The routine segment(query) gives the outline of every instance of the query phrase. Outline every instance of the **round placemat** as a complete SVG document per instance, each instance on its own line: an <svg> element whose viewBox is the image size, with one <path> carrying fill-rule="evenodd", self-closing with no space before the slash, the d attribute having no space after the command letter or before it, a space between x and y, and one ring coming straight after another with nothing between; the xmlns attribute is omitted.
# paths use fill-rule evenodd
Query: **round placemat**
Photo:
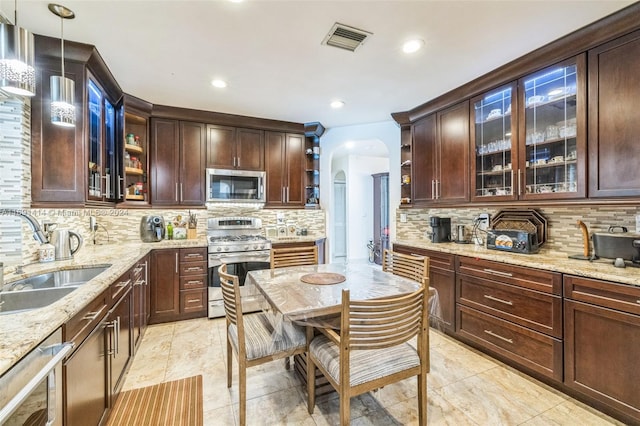
<svg viewBox="0 0 640 426"><path fill-rule="evenodd" d="M318 273L312 273L301 276L300 279L303 282L311 284L327 285L340 283L346 280L345 276L341 274L335 273L322 272Z"/></svg>

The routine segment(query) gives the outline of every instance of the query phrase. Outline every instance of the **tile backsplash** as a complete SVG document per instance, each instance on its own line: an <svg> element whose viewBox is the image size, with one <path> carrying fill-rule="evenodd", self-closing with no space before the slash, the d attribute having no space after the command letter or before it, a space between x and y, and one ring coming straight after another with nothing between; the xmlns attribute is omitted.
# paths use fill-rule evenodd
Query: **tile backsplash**
<svg viewBox="0 0 640 426"><path fill-rule="evenodd" d="M547 241L543 247L547 251L569 254L577 254L583 251L582 235L576 221L581 219L587 226L590 232L606 232L610 225L626 226L630 232L635 232L635 216L640 214L640 208L631 206L572 206L570 207L547 207L535 209L547 219ZM501 209L487 208L477 208L451 209L440 208L436 209L396 209L396 233L397 239L428 239L425 233L430 231L429 220L430 216L451 217L452 229L459 225L465 225L469 230L473 225L473 221L480 213L489 213L493 217ZM408 220L404 223L400 221L400 214L406 215ZM590 241L591 253L594 247Z"/></svg>

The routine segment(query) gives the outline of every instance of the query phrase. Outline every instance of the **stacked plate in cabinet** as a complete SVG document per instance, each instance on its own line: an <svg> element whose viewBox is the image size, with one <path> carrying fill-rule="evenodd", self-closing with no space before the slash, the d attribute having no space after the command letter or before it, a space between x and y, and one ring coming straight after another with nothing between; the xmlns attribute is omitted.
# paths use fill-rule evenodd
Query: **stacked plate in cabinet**
<svg viewBox="0 0 640 426"><path fill-rule="evenodd" d="M492 219L490 225L490 229L503 230L519 230L536 234L539 247L547 240L547 221L545 217L535 209L505 209L498 212Z"/></svg>

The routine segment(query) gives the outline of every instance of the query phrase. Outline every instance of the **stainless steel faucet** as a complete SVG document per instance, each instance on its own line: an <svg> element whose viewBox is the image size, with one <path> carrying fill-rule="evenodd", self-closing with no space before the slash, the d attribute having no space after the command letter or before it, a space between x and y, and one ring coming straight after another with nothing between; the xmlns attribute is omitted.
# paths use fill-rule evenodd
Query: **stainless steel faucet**
<svg viewBox="0 0 640 426"><path fill-rule="evenodd" d="M0 209L0 215L11 215L20 217L24 219L28 223L32 230L34 239L40 243L40 244L44 244L48 242L48 238L42 230L38 222L34 217L22 210L16 209Z"/></svg>

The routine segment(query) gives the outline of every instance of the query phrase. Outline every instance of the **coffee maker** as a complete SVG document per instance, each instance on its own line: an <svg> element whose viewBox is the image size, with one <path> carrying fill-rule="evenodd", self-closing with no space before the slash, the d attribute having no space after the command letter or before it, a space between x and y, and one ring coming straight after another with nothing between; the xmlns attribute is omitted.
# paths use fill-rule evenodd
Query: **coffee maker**
<svg viewBox="0 0 640 426"><path fill-rule="evenodd" d="M430 219L430 225L432 229L431 238L431 243L436 243L451 242L451 219L442 217L432 216Z"/></svg>
<svg viewBox="0 0 640 426"><path fill-rule="evenodd" d="M149 216L146 215L142 217L140 225L140 237L143 242L158 242L163 240L165 235L165 225L164 220L162 216L149 215Z"/></svg>

